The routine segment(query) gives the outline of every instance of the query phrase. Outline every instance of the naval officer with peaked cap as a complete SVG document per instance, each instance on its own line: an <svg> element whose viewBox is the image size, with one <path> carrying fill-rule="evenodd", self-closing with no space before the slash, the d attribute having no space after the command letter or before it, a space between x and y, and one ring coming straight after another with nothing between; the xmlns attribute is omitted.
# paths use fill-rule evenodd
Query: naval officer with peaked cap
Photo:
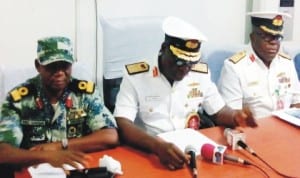
<svg viewBox="0 0 300 178"><path fill-rule="evenodd" d="M243 107L248 107L257 119L268 116L272 114L272 111L300 106L299 84L295 68L293 62L289 56L279 51L284 32L284 20L290 16L284 13L271 11L262 11L260 12L252 12L248 14L251 16L252 30L250 35L251 45L249 49L237 53L225 61L218 85L219 90L227 104L234 109L240 109Z"/></svg>
<svg viewBox="0 0 300 178"><path fill-rule="evenodd" d="M117 98L114 114L118 123L120 136L122 141L136 147L155 153L160 159L161 163L170 169L177 169L183 167L185 162L189 162L189 158L176 145L161 140L156 137L157 134L180 129L189 128L199 129L199 117L197 114L198 109L201 108L211 115L215 116L215 122L218 124L233 127L240 125L256 127L255 120L244 112L240 111L235 111L226 107L224 102L218 92L216 87L211 81L207 65L200 62L200 51L201 43L207 39L201 32L192 25L176 17L168 17L163 21L162 28L165 33L165 39L161 46L159 53L153 59L126 65L126 69Z"/></svg>

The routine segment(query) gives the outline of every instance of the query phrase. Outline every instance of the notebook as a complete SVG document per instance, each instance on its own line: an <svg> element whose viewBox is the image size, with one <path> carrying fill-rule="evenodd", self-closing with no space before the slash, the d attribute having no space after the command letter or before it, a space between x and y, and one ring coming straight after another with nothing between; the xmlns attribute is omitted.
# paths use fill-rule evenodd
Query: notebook
<svg viewBox="0 0 300 178"><path fill-rule="evenodd" d="M300 126L300 108L287 108L289 109L279 110L272 112L272 114L278 118L286 121L294 125L299 126Z"/></svg>

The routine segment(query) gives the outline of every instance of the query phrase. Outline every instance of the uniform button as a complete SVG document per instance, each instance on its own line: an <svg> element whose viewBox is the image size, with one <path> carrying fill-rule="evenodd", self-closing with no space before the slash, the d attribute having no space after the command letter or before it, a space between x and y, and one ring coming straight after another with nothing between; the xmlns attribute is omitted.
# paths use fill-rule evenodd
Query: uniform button
<svg viewBox="0 0 300 178"><path fill-rule="evenodd" d="M149 108L149 112L153 112L153 108Z"/></svg>
<svg viewBox="0 0 300 178"><path fill-rule="evenodd" d="M184 106L185 107L187 108L188 106L187 102Z"/></svg>

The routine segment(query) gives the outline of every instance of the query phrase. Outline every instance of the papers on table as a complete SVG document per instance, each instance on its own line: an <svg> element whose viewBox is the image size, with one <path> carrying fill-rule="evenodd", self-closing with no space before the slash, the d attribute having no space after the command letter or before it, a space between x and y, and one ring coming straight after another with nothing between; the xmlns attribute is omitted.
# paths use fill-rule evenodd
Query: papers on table
<svg viewBox="0 0 300 178"><path fill-rule="evenodd" d="M217 146L218 144L198 131L191 129L187 128L189 129L185 129L177 130L173 131L159 134L158 137L162 138L164 140L172 143L179 147L184 153L185 148L189 145L193 146L196 150L196 154L199 155L201 154L201 151L200 151L203 144L208 143Z"/></svg>
<svg viewBox="0 0 300 178"><path fill-rule="evenodd" d="M280 110L272 112L272 114L276 116L280 119L284 120L297 126L300 126L300 108L287 108L289 109Z"/></svg>
<svg viewBox="0 0 300 178"><path fill-rule="evenodd" d="M62 168L57 168L53 167L49 164L48 163L44 163L36 166L32 166L27 169L32 177L33 178L66 178L66 175Z"/></svg>
<svg viewBox="0 0 300 178"><path fill-rule="evenodd" d="M32 178L66 178L66 175L63 169L62 168L58 168L54 167L48 163L43 163L38 165L29 167L28 170ZM65 170L75 170L75 168L67 164L64 164L63 166ZM84 169L84 168L81 164L77 163L80 168Z"/></svg>

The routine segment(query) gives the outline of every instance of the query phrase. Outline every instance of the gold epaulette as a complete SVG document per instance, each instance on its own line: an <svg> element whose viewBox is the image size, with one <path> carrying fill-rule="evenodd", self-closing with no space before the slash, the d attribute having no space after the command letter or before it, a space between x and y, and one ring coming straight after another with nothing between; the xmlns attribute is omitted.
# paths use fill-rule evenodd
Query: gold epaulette
<svg viewBox="0 0 300 178"><path fill-rule="evenodd" d="M239 52L235 54L229 58L231 62L233 62L235 65L237 63L246 56L246 51L243 51Z"/></svg>
<svg viewBox="0 0 300 178"><path fill-rule="evenodd" d="M205 63L198 63L194 65L191 70L197 72L204 73L208 73L208 65Z"/></svg>
<svg viewBox="0 0 300 178"><path fill-rule="evenodd" d="M288 54L281 52L279 52L278 55L286 59L291 60L291 58Z"/></svg>
<svg viewBox="0 0 300 178"><path fill-rule="evenodd" d="M135 63L126 65L126 68L129 75L131 75L145 72L149 71L149 65L145 62L137 62L139 63Z"/></svg>
<svg viewBox="0 0 300 178"><path fill-rule="evenodd" d="M95 87L95 83L91 81L81 80L73 79L71 83L71 89L76 92L77 92L90 93L88 94L94 93Z"/></svg>
<svg viewBox="0 0 300 178"><path fill-rule="evenodd" d="M29 88L26 86L21 86L21 87L14 89L10 92L10 96L11 96L14 102L16 102L20 101L23 97L27 96L30 92L29 93Z"/></svg>

